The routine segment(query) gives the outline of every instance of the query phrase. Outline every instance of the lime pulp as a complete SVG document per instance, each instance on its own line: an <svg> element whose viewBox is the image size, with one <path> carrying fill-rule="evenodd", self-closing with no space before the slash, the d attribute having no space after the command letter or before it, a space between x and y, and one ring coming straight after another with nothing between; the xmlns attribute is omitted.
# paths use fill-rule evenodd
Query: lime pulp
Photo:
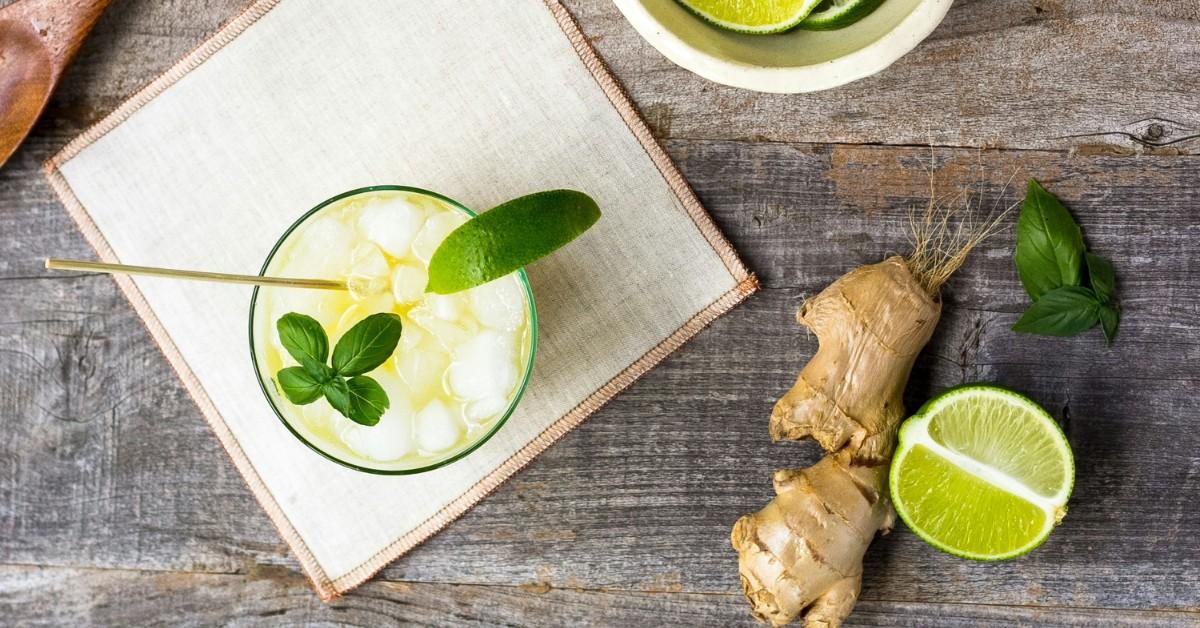
<svg viewBox="0 0 1200 628"><path fill-rule="evenodd" d="M822 0L741 0L737 2L726 0L677 0L685 7L697 15L716 26L728 30L752 34L766 34L782 32L798 26Z"/></svg>
<svg viewBox="0 0 1200 628"><path fill-rule="evenodd" d="M971 385L955 388L930 401L901 427L898 446L890 471L890 492L897 512L912 531L934 547L955 555L976 560L1003 560L1023 555L1040 545L1063 518L1074 481L1073 456L1065 435L1045 410L1023 395L991 385Z"/></svg>

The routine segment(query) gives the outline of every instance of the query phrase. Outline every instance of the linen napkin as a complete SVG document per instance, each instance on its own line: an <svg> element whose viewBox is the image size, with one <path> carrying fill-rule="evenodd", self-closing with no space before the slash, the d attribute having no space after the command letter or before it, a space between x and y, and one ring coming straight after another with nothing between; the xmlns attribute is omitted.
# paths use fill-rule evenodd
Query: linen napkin
<svg viewBox="0 0 1200 628"><path fill-rule="evenodd" d="M323 459L291 436L273 414L256 383L246 335L250 291L245 287L145 278L117 280L323 599L341 595L449 523L703 327L753 292L757 286L564 9L556 0L460 0L429 3L375 1L261 0L53 158L45 165L49 180L101 258L108 261L243 273L255 272L279 236L303 211L342 191L373 184L405 184L438 191L480 211L528 192L561 187L582 190L596 199L605 214L580 240L528 269L540 319L539 353L530 385L517 411L491 441L463 460L418 476L386 477L356 472Z"/></svg>

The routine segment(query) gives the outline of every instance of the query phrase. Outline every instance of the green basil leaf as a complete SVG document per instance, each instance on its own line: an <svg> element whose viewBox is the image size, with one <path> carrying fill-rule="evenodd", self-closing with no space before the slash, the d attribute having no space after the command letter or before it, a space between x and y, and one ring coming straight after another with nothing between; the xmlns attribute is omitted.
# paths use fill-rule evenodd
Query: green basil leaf
<svg viewBox="0 0 1200 628"><path fill-rule="evenodd" d="M1110 305L1105 305L1099 309L1099 316L1104 334L1106 338L1107 344L1111 345L1116 335L1118 329L1120 317L1119 311Z"/></svg>
<svg viewBox="0 0 1200 628"><path fill-rule="evenodd" d="M1051 336L1072 336L1093 327L1099 322L1100 304L1091 290L1076 286L1064 286L1045 293L1036 301L1030 307L1013 327L1013 331Z"/></svg>
<svg viewBox="0 0 1200 628"><path fill-rule="evenodd" d="M367 317L355 325L340 338L333 351L332 363L334 370L338 375L347 376L359 375L373 370L389 358L394 351L401 336L402 325L400 316L392 313L377 313Z"/></svg>
<svg viewBox="0 0 1200 628"><path fill-rule="evenodd" d="M1116 281L1115 272L1111 263L1103 257L1087 252L1085 256L1090 283L1100 301L1105 304L1112 303L1115 299L1116 289Z"/></svg>
<svg viewBox="0 0 1200 628"><path fill-rule="evenodd" d="M347 383L349 391L350 413L346 416L357 423L367 426L372 426L378 423L382 414L390 407L390 402L385 391L375 380L367 376L360 375L350 378Z"/></svg>
<svg viewBox="0 0 1200 628"><path fill-rule="evenodd" d="M314 402L322 396L322 382L312 377L304 367L289 367L278 372L276 378L284 395L288 400L297 405L304 405Z"/></svg>
<svg viewBox="0 0 1200 628"><path fill-rule="evenodd" d="M372 378L360 375L347 380L340 377L334 378L323 387L324 392L332 407L344 416L357 423L367 426L377 425L382 415L390 406L390 401L381 386Z"/></svg>
<svg viewBox="0 0 1200 628"><path fill-rule="evenodd" d="M345 416L349 417L351 410L350 394L348 385L345 379L340 377L335 377L321 385L321 390L330 405L336 410Z"/></svg>
<svg viewBox="0 0 1200 628"><path fill-rule="evenodd" d="M335 376L333 369L324 363L309 359L301 360L301 366L313 379L322 384L329 380Z"/></svg>
<svg viewBox="0 0 1200 628"><path fill-rule="evenodd" d="M1035 180L1031 178L1018 220L1015 261L1020 279L1031 298L1036 301L1048 292L1063 286L1080 286L1082 259L1085 249L1080 228L1064 205Z"/></svg>
<svg viewBox="0 0 1200 628"><path fill-rule="evenodd" d="M290 355L299 363L304 364L306 360L324 363L328 356L328 338L320 323L310 316L293 312L284 315L277 322L277 329L281 343Z"/></svg>

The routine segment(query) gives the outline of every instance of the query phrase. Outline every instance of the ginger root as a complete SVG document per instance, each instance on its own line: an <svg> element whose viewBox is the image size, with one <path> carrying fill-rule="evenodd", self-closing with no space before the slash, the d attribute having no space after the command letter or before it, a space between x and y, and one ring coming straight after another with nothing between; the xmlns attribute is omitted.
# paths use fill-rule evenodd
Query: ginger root
<svg viewBox="0 0 1200 628"><path fill-rule="evenodd" d="M800 374L793 388L778 401L771 416L770 431L773 440L812 438L830 453L810 468L778 471L774 476L775 499L759 512L741 517L732 528L732 546L738 551L742 586L755 617L779 627L802 613L805 627L839 626L852 610L861 588L863 555L878 530L887 533L895 519L885 484L897 428L904 415L902 396L915 358L930 338L940 316L940 301L925 289L902 257L895 257L851 271L802 306L797 319L817 336L819 349Z"/></svg>
<svg viewBox="0 0 1200 628"><path fill-rule="evenodd" d="M772 440L812 438L828 452L818 463L807 468L778 471L774 477L775 498L760 511L741 517L732 528L731 541L738 553L742 585L754 616L778 627L801 616L806 627L838 627L851 612L862 587L862 558L877 532L887 533L896 519L885 483L900 421L904 418L903 393L917 355L931 338L941 313L940 287L955 273L972 250L996 231L1015 204L1001 211L995 206L981 223L972 220L980 214L979 197L965 190L948 198L937 196L933 172L930 168L930 201L923 211L909 216L913 250L907 257L894 257L850 271L803 304L796 319L815 334L820 346L791 389L775 405L769 424Z"/></svg>

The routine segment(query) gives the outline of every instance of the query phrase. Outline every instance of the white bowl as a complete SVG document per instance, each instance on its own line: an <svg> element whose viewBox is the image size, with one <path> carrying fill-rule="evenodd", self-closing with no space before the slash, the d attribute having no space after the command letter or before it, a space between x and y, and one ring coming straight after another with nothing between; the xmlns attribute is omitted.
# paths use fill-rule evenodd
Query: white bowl
<svg viewBox="0 0 1200 628"><path fill-rule="evenodd" d="M868 17L844 29L829 31L794 30L786 33L767 35L746 35L726 31L710 25L672 0L614 0L615 4L639 34L671 61L709 80L736 87L765 92L784 93L812 92L836 87L880 72L915 47L938 26L953 0L887 0Z"/></svg>

